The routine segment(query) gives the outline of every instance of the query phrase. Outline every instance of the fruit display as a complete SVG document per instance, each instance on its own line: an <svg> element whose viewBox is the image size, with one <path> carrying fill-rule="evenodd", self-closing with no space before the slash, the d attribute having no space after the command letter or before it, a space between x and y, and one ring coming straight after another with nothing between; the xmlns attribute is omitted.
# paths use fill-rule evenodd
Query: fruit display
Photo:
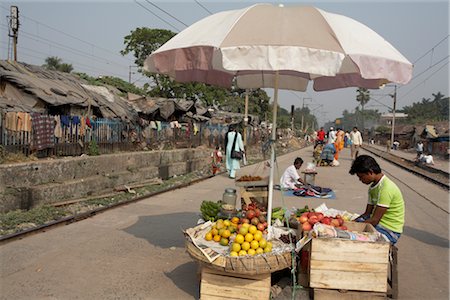
<svg viewBox="0 0 450 300"><path fill-rule="evenodd" d="M212 225L211 229L205 234L204 239L207 241L213 241L218 243L223 246L228 246L230 236L237 231L238 227L239 218L233 218L232 220L226 220L220 219Z"/></svg>
<svg viewBox="0 0 450 300"><path fill-rule="evenodd" d="M220 211L221 205L220 201L218 202L209 201L205 200L206 201L203 201L200 207L200 211L202 215L202 218L206 221L214 221L218 219L218 215Z"/></svg>
<svg viewBox="0 0 450 300"><path fill-rule="evenodd" d="M248 255L253 256L258 254L269 253L272 251L272 243L267 241L264 237L263 232L257 229L256 225L251 225L247 223L243 223L240 227L233 241L230 246L230 256L235 257L240 256L244 256Z"/></svg>
<svg viewBox="0 0 450 300"><path fill-rule="evenodd" d="M345 220L339 215L333 218L333 217L324 216L324 214L320 212L305 212L300 215L297 219L300 224L303 231L310 231L314 225L314 224L319 223L332 226L342 230L347 230L347 228L344 224Z"/></svg>

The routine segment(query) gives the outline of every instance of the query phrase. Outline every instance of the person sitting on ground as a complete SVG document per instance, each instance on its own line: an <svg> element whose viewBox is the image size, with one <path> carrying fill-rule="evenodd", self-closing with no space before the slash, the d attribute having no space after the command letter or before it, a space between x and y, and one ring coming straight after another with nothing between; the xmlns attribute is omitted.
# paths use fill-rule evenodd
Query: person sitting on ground
<svg viewBox="0 0 450 300"><path fill-rule="evenodd" d="M424 146L422 142L423 141L418 141L420 142L417 142L415 149L416 150L417 158L418 158L423 154Z"/></svg>
<svg viewBox="0 0 450 300"><path fill-rule="evenodd" d="M334 156L336 152L335 144L333 142L332 144L328 144L324 146L320 155L320 160L328 165L332 165L333 159L334 161Z"/></svg>
<svg viewBox="0 0 450 300"><path fill-rule="evenodd" d="M417 161L420 163L424 163L427 164L434 165L434 160L432 155L430 154L426 155L422 154L418 157Z"/></svg>
<svg viewBox="0 0 450 300"><path fill-rule="evenodd" d="M302 179L300 177L297 171L298 170L299 170L303 163L303 159L299 157L297 157L294 161L293 165L289 166L284 172L280 180L280 182L281 188L286 189L295 189L301 187L304 183Z"/></svg>
<svg viewBox="0 0 450 300"><path fill-rule="evenodd" d="M368 201L365 212L355 220L359 222L371 223L383 236L387 240L394 244L397 242L403 230L404 224L405 206L403 197L401 191L393 181L383 174L379 165L373 157L366 155L360 155L353 162L349 173L358 177L361 182L369 186Z"/></svg>

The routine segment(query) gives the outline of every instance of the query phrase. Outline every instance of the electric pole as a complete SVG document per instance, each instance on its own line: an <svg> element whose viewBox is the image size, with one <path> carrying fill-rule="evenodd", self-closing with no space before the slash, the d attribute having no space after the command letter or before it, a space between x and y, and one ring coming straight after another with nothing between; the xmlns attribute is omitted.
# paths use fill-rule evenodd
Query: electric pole
<svg viewBox="0 0 450 300"><path fill-rule="evenodd" d="M17 43L18 39L19 19L19 11L17 6L11 6L10 9L10 29L12 32L12 36L10 33L9 36L14 38L13 39L13 57L14 57L13 61L16 62L17 60Z"/></svg>
<svg viewBox="0 0 450 300"><path fill-rule="evenodd" d="M389 146L392 146L394 142L394 138L395 122L396 103L397 93L397 87L398 86L394 85L394 93L393 95L389 95L393 98L393 111L391 133L391 142L390 140L391 145Z"/></svg>

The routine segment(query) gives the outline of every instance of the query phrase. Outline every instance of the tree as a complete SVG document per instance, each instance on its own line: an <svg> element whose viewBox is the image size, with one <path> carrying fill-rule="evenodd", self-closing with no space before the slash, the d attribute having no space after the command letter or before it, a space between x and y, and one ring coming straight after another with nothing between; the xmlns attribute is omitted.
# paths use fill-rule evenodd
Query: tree
<svg viewBox="0 0 450 300"><path fill-rule="evenodd" d="M408 115L408 122L415 124L422 123L430 121L442 121L449 120L449 98L439 92L431 95L435 98L432 100L429 98L422 98L422 102L414 103L410 106L403 107L403 111Z"/></svg>
<svg viewBox="0 0 450 300"><path fill-rule="evenodd" d="M47 57L45 60L46 63L43 65L41 66L49 70L58 71L69 73L73 71L73 68L71 64L64 63L63 64L61 59L57 57Z"/></svg>
<svg viewBox="0 0 450 300"><path fill-rule="evenodd" d="M356 100L360 103L362 110L362 130L364 130L364 105L368 103L370 99L370 91L367 90L369 89L363 88L358 88L357 91L358 95L357 93Z"/></svg>

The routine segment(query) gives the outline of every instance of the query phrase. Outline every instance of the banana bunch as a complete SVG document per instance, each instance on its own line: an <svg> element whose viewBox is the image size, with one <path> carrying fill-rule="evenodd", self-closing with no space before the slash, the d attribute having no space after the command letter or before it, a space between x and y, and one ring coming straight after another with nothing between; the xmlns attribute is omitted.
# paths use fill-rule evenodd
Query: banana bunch
<svg viewBox="0 0 450 300"><path fill-rule="evenodd" d="M218 213L219 215L221 205L220 202L215 202L206 200L202 202L200 209L201 215L202 213L202 218L206 221L212 221L214 222L217 218L218 220Z"/></svg>
<svg viewBox="0 0 450 300"><path fill-rule="evenodd" d="M283 222L286 209L281 207L276 207L272 209L272 220L278 219L282 222Z"/></svg>

